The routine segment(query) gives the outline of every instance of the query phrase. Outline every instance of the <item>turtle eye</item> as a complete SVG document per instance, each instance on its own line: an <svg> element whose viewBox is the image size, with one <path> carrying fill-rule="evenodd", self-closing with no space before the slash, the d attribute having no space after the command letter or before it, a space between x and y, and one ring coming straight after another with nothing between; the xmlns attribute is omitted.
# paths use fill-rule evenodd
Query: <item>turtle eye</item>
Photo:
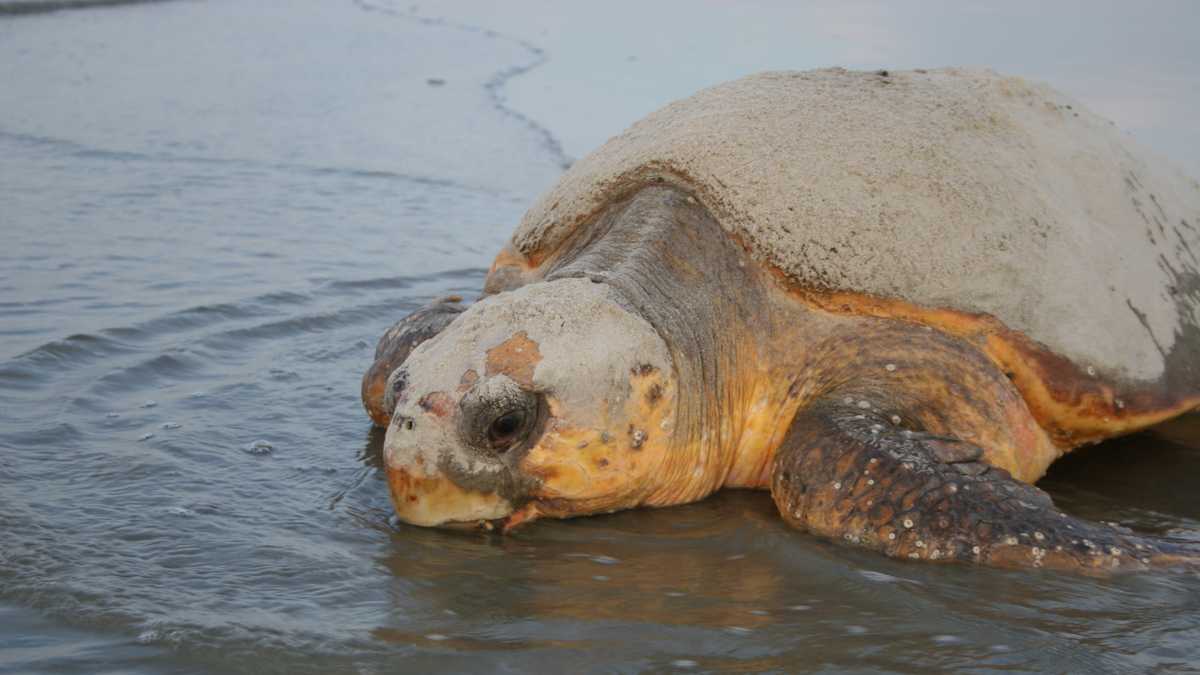
<svg viewBox="0 0 1200 675"><path fill-rule="evenodd" d="M501 415L491 422L487 431L487 438L489 446L494 450L501 452L505 451L519 440L521 433L524 429L527 417L524 411L518 410L511 410Z"/></svg>
<svg viewBox="0 0 1200 675"><path fill-rule="evenodd" d="M538 393L524 390L506 376L495 376L480 382L463 396L460 406L459 434L463 443L496 457L510 453L516 453L530 442L539 437L548 417L547 405L544 397Z"/></svg>

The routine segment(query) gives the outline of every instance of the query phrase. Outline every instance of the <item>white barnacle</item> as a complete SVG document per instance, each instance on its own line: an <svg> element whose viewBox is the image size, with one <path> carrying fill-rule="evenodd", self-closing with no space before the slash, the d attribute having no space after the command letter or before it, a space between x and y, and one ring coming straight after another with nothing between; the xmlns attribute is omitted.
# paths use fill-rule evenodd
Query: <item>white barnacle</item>
<svg viewBox="0 0 1200 675"><path fill-rule="evenodd" d="M840 490L842 486L841 482L835 482L834 481L833 486L835 490Z"/></svg>
<svg viewBox="0 0 1200 675"><path fill-rule="evenodd" d="M858 402L857 407L861 409L868 410L872 407L870 402L866 400L862 400Z"/></svg>
<svg viewBox="0 0 1200 675"><path fill-rule="evenodd" d="M1110 547L1110 553L1114 556L1119 556L1123 553L1122 552L1120 548L1113 546L1115 547Z"/></svg>
<svg viewBox="0 0 1200 675"><path fill-rule="evenodd" d="M924 542L920 540L917 540L914 545L918 548L924 548L925 546Z"/></svg>
<svg viewBox="0 0 1200 675"><path fill-rule="evenodd" d="M1034 533L1034 538L1038 540L1039 541L1041 541L1045 539L1045 535L1041 532L1040 531Z"/></svg>
<svg viewBox="0 0 1200 675"><path fill-rule="evenodd" d="M920 559L920 556L918 552L912 552L907 556L911 559Z"/></svg>
<svg viewBox="0 0 1200 675"><path fill-rule="evenodd" d="M904 527L907 528L911 529L914 525L913 521L910 519L906 518L903 522Z"/></svg>
<svg viewBox="0 0 1200 675"><path fill-rule="evenodd" d="M894 372L896 369L896 365L892 363L889 363L885 365L885 370L889 372Z"/></svg>
<svg viewBox="0 0 1200 675"><path fill-rule="evenodd" d="M1087 374L1092 377L1096 377L1096 371L1094 367L1088 365L1087 370Z"/></svg>
<svg viewBox="0 0 1200 675"><path fill-rule="evenodd" d="M956 493L958 490L958 485L954 483L947 484L947 491L952 494Z"/></svg>
<svg viewBox="0 0 1200 675"><path fill-rule="evenodd" d="M978 556L981 552L981 547L977 545L972 547L972 553Z"/></svg>
<svg viewBox="0 0 1200 675"><path fill-rule="evenodd" d="M1018 541L1016 537L1010 536L1005 539L1004 543L1011 546L1013 545L1017 545Z"/></svg>
<svg viewBox="0 0 1200 675"><path fill-rule="evenodd" d="M639 448L644 442L646 438L646 433L640 429L636 429L632 435L632 442L634 448Z"/></svg>
<svg viewBox="0 0 1200 675"><path fill-rule="evenodd" d="M895 532L892 532L888 534L888 539L891 540L895 540L897 536Z"/></svg>
<svg viewBox="0 0 1200 675"><path fill-rule="evenodd" d="M868 485L873 485L875 484L875 480L873 479L869 479L867 482Z"/></svg>
<svg viewBox="0 0 1200 675"><path fill-rule="evenodd" d="M851 397L848 396L843 399L845 405L853 405L855 400Z"/></svg>
<svg viewBox="0 0 1200 675"><path fill-rule="evenodd" d="M874 464L878 463L878 458L872 458L869 460L869 464Z"/></svg>
<svg viewBox="0 0 1200 675"><path fill-rule="evenodd" d="M890 421L895 425L899 425L901 422L901 417L898 415L893 415L890 417Z"/></svg>
<svg viewBox="0 0 1200 675"><path fill-rule="evenodd" d="M930 552L930 554L929 558L932 559L939 559L941 555L941 554L940 550L934 549Z"/></svg>
<svg viewBox="0 0 1200 675"><path fill-rule="evenodd" d="M913 468L913 464L907 462L902 464L902 467L906 470L912 470Z"/></svg>

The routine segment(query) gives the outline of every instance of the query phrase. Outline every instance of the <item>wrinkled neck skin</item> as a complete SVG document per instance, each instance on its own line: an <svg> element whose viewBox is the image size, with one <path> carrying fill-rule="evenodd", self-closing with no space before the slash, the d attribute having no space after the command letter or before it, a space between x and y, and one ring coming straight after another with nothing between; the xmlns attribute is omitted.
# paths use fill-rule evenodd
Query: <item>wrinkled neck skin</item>
<svg viewBox="0 0 1200 675"><path fill-rule="evenodd" d="M657 506L684 503L700 499L723 487L766 488L773 456L799 403L797 380L805 366L802 350L829 337L838 322L834 317L819 316L794 301L690 195L672 188L656 187L643 190L608 209L548 263L544 280L581 277L610 286L629 310L646 320L660 334L671 352L678 389L676 420L666 464L642 503Z"/></svg>

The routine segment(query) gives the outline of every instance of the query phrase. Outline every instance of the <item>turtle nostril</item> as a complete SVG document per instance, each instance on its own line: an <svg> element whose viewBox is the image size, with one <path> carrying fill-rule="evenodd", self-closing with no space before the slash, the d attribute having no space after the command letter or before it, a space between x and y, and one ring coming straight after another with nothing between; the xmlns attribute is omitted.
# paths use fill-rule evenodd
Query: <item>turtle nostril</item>
<svg viewBox="0 0 1200 675"><path fill-rule="evenodd" d="M404 428L407 430L412 430L414 427L414 421L411 419L409 419L404 422Z"/></svg>
<svg viewBox="0 0 1200 675"><path fill-rule="evenodd" d="M402 392L407 383L407 374L402 371L394 378L391 384L392 391L396 394L398 394Z"/></svg>
<svg viewBox="0 0 1200 675"><path fill-rule="evenodd" d="M413 418L409 417L400 417L397 422L397 426L405 430L410 431L414 428L415 424Z"/></svg>

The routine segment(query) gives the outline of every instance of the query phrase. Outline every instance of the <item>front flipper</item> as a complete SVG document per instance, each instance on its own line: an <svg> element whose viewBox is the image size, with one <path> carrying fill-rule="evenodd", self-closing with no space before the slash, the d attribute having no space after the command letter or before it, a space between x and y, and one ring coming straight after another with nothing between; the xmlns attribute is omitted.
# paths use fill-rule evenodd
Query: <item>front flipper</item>
<svg viewBox="0 0 1200 675"><path fill-rule="evenodd" d="M373 363L363 377L361 394L364 407L375 424L386 428L391 418L394 402L389 383L389 377L418 345L437 335L465 309L460 305L461 297L449 295L415 311L399 321L382 336L378 342Z"/></svg>
<svg viewBox="0 0 1200 675"><path fill-rule="evenodd" d="M1125 530L1074 518L1058 510L1044 491L1012 478L1008 472L983 462L983 449L958 440L907 430L877 412L861 409L843 399L816 401L798 414L778 452L772 472L772 496L783 517L796 528L870 548L893 557L941 561L964 561L1003 567L1042 567L1075 571L1131 570L1160 566L1200 564L1200 547L1137 535Z"/></svg>

